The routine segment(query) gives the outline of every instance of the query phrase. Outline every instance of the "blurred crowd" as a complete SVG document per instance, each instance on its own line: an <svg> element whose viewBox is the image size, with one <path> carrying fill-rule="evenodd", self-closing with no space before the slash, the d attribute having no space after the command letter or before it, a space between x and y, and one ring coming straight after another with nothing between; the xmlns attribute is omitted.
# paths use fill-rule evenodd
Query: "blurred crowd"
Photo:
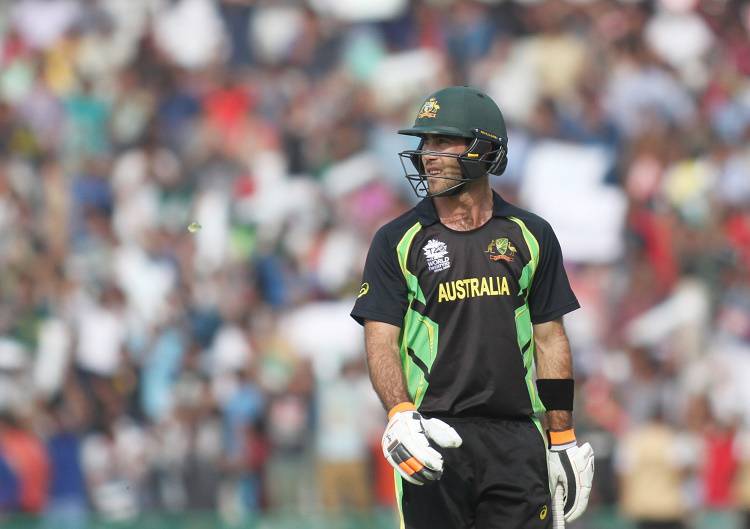
<svg viewBox="0 0 750 529"><path fill-rule="evenodd" d="M0 513L36 513L56 528L82 526L91 515L125 521L149 511L218 510L228 521L269 512L364 511L392 506L391 473L379 454L384 415L366 377L361 329L349 317L370 239L378 227L416 202L396 155L415 142L394 132L411 121L426 94L445 85L468 84L484 89L500 104L509 126L509 169L491 182L503 196L548 218L560 235L569 275L583 308L565 318L577 369L577 436L593 442L598 469L590 509L614 509L643 526L675 527L701 516L716 528L738 513L750 513L750 154L750 7L738 0L553 0L549 1L401 0L17 0L0 11Z"/></svg>

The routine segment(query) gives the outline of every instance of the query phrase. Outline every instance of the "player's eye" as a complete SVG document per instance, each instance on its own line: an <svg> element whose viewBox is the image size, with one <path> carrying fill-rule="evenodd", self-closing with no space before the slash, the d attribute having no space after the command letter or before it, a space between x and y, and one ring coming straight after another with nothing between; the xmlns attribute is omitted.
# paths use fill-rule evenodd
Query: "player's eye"
<svg viewBox="0 0 750 529"><path fill-rule="evenodd" d="M424 150L441 150L451 146L452 144L452 139L445 137L437 137L427 141L426 141L423 147Z"/></svg>

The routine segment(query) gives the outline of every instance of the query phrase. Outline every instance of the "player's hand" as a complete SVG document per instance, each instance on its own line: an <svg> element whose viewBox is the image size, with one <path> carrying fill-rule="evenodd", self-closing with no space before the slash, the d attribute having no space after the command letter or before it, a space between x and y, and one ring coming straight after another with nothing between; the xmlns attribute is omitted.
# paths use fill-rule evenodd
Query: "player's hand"
<svg viewBox="0 0 750 529"><path fill-rule="evenodd" d="M548 454L548 465L550 490L553 495L558 484L562 485L564 494L564 521L569 522L575 520L586 510L594 476L594 456L592 447L588 442L578 447L574 437L571 442L561 445L550 444Z"/></svg>
<svg viewBox="0 0 750 529"><path fill-rule="evenodd" d="M430 439L442 448L457 447L462 444L462 440L455 430L444 422L437 419L424 419L412 403L403 403L394 407L389 414L390 419L382 439L382 447L385 458L407 482L417 485L440 479L443 469L443 459L440 453L430 446Z"/></svg>

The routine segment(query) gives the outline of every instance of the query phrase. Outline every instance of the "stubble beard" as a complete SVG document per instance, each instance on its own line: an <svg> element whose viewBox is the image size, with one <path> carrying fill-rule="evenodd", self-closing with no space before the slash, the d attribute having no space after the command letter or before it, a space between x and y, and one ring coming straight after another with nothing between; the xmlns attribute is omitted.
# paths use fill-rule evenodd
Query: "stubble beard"
<svg viewBox="0 0 750 529"><path fill-rule="evenodd" d="M445 176L441 175L432 177L428 177L428 187L430 194L437 194L457 185L462 177L461 171L457 169L455 170L444 170Z"/></svg>

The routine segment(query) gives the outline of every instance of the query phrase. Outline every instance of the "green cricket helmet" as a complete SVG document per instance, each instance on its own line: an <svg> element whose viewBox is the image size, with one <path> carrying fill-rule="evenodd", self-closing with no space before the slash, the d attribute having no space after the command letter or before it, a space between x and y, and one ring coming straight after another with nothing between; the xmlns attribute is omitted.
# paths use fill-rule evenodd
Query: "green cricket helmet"
<svg viewBox="0 0 750 529"><path fill-rule="evenodd" d="M421 137L421 141L416 150L406 150L399 153L404 171L416 194L421 197L454 195L460 192L462 186L487 174L502 174L507 164L507 135L505 123L501 111L493 100L487 95L476 89L464 86L453 86L435 92L424 101L411 128L398 130L399 134ZM428 176L425 172L421 157L426 154L457 158L461 171L461 178L447 177L438 177L455 181L455 185L439 193L431 194L428 187ZM426 135L439 135L465 138L469 146L462 154L450 154L423 150ZM416 169L416 173L410 172L407 161Z"/></svg>

